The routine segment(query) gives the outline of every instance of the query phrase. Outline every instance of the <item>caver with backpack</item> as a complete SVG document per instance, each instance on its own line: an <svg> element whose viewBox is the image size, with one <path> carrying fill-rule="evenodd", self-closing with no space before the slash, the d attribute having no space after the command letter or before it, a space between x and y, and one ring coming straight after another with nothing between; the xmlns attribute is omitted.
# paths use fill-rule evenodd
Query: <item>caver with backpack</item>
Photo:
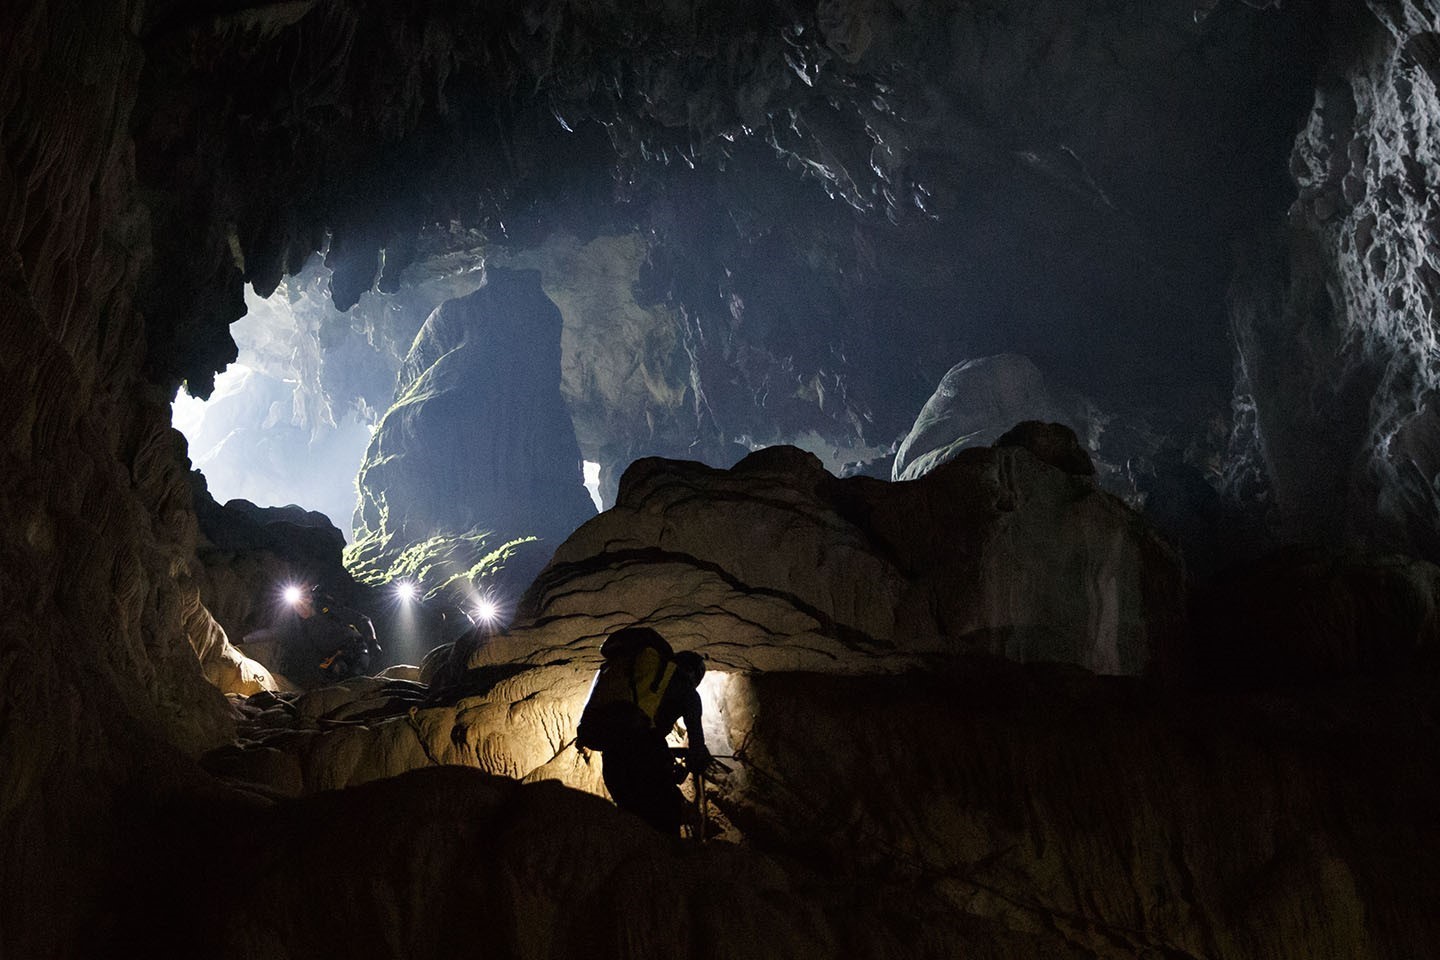
<svg viewBox="0 0 1440 960"><path fill-rule="evenodd" d="M605 661L596 676L579 724L577 745L603 753L603 779L616 805L637 815L664 833L679 834L686 804L677 785L687 772L703 771L710 759L701 728L701 700L697 689L705 671L703 658L692 652L676 653L654 629L632 626L613 633L600 648ZM665 738L679 719L684 721L688 742L684 769L678 772Z"/></svg>

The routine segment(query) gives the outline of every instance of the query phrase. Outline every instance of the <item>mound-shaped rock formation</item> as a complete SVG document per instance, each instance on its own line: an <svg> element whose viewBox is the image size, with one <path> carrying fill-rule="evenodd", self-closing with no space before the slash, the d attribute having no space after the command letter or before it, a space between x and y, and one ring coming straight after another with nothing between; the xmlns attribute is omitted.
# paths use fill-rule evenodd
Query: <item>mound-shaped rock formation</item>
<svg viewBox="0 0 1440 960"><path fill-rule="evenodd" d="M1018 664L968 651L1079 658L1098 624L1126 622L1126 611L1049 604L1024 556L1079 596L1104 604L1085 557L1142 560L1158 593L1132 595L1133 667L1163 668L1179 572L1136 517L1083 478L1045 463L1021 445L968 451L916 482L896 484L830 478L810 455L786 447L759 452L727 472L685 462L642 460L625 474L616 508L592 520L565 544L521 605L525 621L503 636L473 635L426 666L427 684L368 678L298 697L250 699L242 744L209 755L206 766L232 781L289 797L370 784L246 817L295 855L281 874L251 866L224 875L230 906L195 911L235 957L317 937L297 904L307 880L342 866L341 942L364 955L388 899L414 897L407 877L482 902L490 949L568 957L588 919L587 951L609 956L684 956L717 895L742 905L743 916L715 926L723 956L1161 957L1279 960L1297 955L1377 957L1440 941L1428 903L1440 890L1437 771L1412 760L1437 748L1434 724L1423 723L1428 681L1367 686L1352 663L1336 663L1337 688L1253 697L1197 692L1055 664ZM631 622L645 622L711 663L702 687L706 742L735 769L709 791L727 842L684 853L627 817L545 780L601 795L600 756L574 747L574 731L605 634ZM1033 609L985 598L990 561L1033 585ZM466 947L439 915L402 941L423 956ZM956 629L939 576L993 619L984 630ZM1027 647L994 643L1050 616L1048 635L1080 645ZM634 899L665 902L665 918L623 935ZM1010 443L1074 435L1039 424L1012 432ZM368 846L315 827L328 819L360 830ZM474 767L503 781L438 768Z"/></svg>
<svg viewBox="0 0 1440 960"><path fill-rule="evenodd" d="M894 485L861 477L838 480L826 473L814 457L790 447L769 448L751 455L727 472L683 462L644 459L627 470L616 507L589 522L562 546L521 605L542 624L585 611L579 599L602 588L627 600L614 606L640 619L666 620L666 591L709 595L710 625L669 623L670 631L697 638L779 636L818 648L922 653L971 651L1070 662L1104 673L1162 672L1176 661L1180 590L1176 559L1133 512L1086 480L1045 463L1021 446L971 450L916 482ZM758 602L785 611L783 622L747 611ZM665 568L663 576L650 573L649 563Z"/></svg>
<svg viewBox="0 0 1440 960"><path fill-rule="evenodd" d="M400 372L394 402L377 429L358 477L361 501L347 562L358 578L372 583L411 575L432 592L454 582L473 591L472 580L498 576L518 590L544 563L556 544L595 511L582 485L581 457L560 391L561 315L540 288L538 272L495 269L484 286L468 296L441 304L422 327Z"/></svg>
<svg viewBox="0 0 1440 960"><path fill-rule="evenodd" d="M1011 353L963 361L949 369L897 450L893 470L893 480L914 480L955 457L962 449L988 446L1020 420L1069 421L1068 414L1047 389L1041 372L1030 359ZM1066 424L1077 431L1085 425L1071 421Z"/></svg>

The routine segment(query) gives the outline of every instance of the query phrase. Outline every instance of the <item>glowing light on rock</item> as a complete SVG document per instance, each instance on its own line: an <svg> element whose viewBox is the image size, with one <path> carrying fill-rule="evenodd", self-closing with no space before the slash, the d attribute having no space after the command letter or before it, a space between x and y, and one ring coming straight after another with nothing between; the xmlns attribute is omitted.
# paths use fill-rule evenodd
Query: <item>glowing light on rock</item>
<svg viewBox="0 0 1440 960"><path fill-rule="evenodd" d="M293 606L298 604L303 596L302 587L292 584L284 587L282 591L282 597L286 604Z"/></svg>
<svg viewBox="0 0 1440 960"><path fill-rule="evenodd" d="M395 586L395 593L398 599L405 603L410 603L417 599L418 595L418 587L413 581L400 581Z"/></svg>

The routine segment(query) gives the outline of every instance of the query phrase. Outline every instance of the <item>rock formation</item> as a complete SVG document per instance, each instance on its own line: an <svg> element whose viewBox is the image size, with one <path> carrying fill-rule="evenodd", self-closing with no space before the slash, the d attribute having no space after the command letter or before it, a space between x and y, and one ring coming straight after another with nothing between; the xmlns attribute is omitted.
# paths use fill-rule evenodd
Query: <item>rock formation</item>
<svg viewBox="0 0 1440 960"><path fill-rule="evenodd" d="M896 452L892 479L909 480L918 478L951 459L963 449L989 446L1014 424L1024 420L1070 420L1061 411L1061 405L1048 394L1041 371L1027 358L1011 354L962 361L947 371ZM1077 432L1086 425L1071 421L1065 424Z"/></svg>
<svg viewBox="0 0 1440 960"><path fill-rule="evenodd" d="M363 679L308 696L255 730L266 751L217 755L217 771L271 770L274 789L305 792L367 781L431 762L462 763L513 777L559 776L595 790L593 775L578 775L569 743L602 638L629 622L652 625L679 648L699 650L718 670L739 674L799 671L857 675L915 670L974 654L1075 663L1101 673L1174 677L1188 660L1181 646L1182 578L1174 556L1127 507L1081 478L1045 463L1021 446L972 451L919 481L895 486L866 478L836 480L811 455L792 448L770 448L723 472L692 462L644 460L626 472L617 506L588 522L564 543L519 606L517 625L501 637L472 636L451 655L466 673L431 668L422 676L447 699L414 713L403 685ZM398 714L404 715L371 731L345 729L322 736L324 725Z"/></svg>
<svg viewBox="0 0 1440 960"><path fill-rule="evenodd" d="M762 412L832 448L887 448L954 359L1017 351L1122 395L1163 394L1192 422L1207 421L1231 381L1222 292L1229 287L1239 375L1235 417L1293 536L1437 555L1433 402L1435 0L1318 4L1017 0L1013 3L480 3L64 4L43 0L0 9L0 887L0 950L7 958L124 955L574 955L722 955L828 956L1383 957L1438 954L1432 567L1412 557L1298 563L1231 591L1274 624L1290 609L1266 592L1299 585L1319 646L1274 645L1238 684L1210 656L1203 691L1156 685L1188 665L1151 627L1178 604L1173 556L1133 513L1021 447L969 451L905 489L830 480L795 453L761 454L736 473L647 462L616 495L630 526L598 517L528 596L524 629L468 639L428 667L297 695L238 695L255 683L208 609L186 447L168 419L178 387L203 397L237 351L227 326L245 310L242 283L265 295L324 248L336 310L397 284L423 225L454 224L524 252L563 227L580 238L642 236L635 303L663 304L682 352L695 442L722 452L773 440ZM717 801L738 845L687 851L642 831L593 796L596 764L567 743L602 634L632 618L657 624L717 666L706 690L714 744L742 757ZM1284 235L1233 284L1227 251L1294 201ZM463 538L482 520L469 504L422 498L416 516ZM372 471L456 478L401 442ZM760 545L715 522L712 494L754 525ZM547 384L558 396L557 321L545 315ZM436 354L409 386L463 377ZM570 446L563 458L579 517L587 513ZM995 652L1070 663L997 662Z"/></svg>
<svg viewBox="0 0 1440 960"><path fill-rule="evenodd" d="M1290 167L1297 195L1275 242L1250 258L1231 303L1243 379L1236 392L1256 410L1254 453L1263 465L1291 534L1305 539L1418 552L1432 559L1439 557L1440 497L1436 492L1437 462L1435 304L1440 292L1440 250L1433 239L1440 216L1434 165L1427 160L1440 144L1439 56L1440 13L1432 2L1404 1L1341 9L1333 52L1315 92L1312 111L1294 145Z"/></svg>
<svg viewBox="0 0 1440 960"><path fill-rule="evenodd" d="M738 875L795 908L777 914L748 912L727 930L726 947L778 956L970 955L1131 957L1157 951L1180 957L1282 958L1294 953L1376 956L1440 935L1418 895L1440 883L1425 857L1440 851L1430 797L1440 780L1408 759L1434 746L1433 727L1414 725L1426 684L1394 681L1399 660L1373 661L1392 696L1379 710L1352 659L1333 662L1330 678L1351 684L1337 691L1274 690L1276 676L1248 675L1263 695L1236 696L1235 675L1210 675L1211 693L1049 664L1018 665L911 631L884 632L896 616L886 604L936 604L907 574L927 550L915 531L980 542L1013 519L986 509L996 490L975 456L1011 477L1015 513L1034 509L1046 484L1089 484L1014 447L968 453L916 483L832 479L799 450L767 450L724 472L693 464L644 460L626 473L617 507L576 531L525 601L526 620L503 636L472 635L449 655L461 671L429 669L430 685L362 679L293 700L251 700L242 729L249 745L215 752L205 762L216 773L288 797L368 784L260 815L256 829L277 830L326 861L340 848L306 836L320 818L362 823L387 854L346 867L357 931L380 933L370 912L438 836L452 837L455 804L472 807L479 853L462 869L443 854L429 869L485 898L504 948L516 915L536 917L526 949L568 950L574 927L554 911L628 888L628 870L607 874L617 856L666 892L666 902L692 919ZM605 632L634 621L650 624L711 662L702 690L707 741L735 770L712 790L727 841L676 861L647 834L630 822L551 783L600 794L599 757L574 748L573 733ZM313 936L302 914L258 872L233 876L235 914L219 923L251 951L255 915L272 916L280 943ZM645 956L689 949L696 927L659 925L630 943ZM1434 606L1436 578L1394 568L1395 576L1368 592L1377 608L1395 610L1407 576ZM1365 641L1363 620L1319 612L1307 621L1342 644ZM1074 496L1047 514L1056 539L1093 509ZM413 804L407 783L435 801L414 811L407 848L384 825ZM1415 647L1432 657L1440 648L1430 626ZM507 779L492 782L445 767L473 767ZM552 824L538 841L522 832L532 821ZM603 945L616 920L605 918L594 935ZM899 927L925 924L921 946ZM451 943L446 923L423 936ZM1163 565L1170 555L1156 548L1144 560ZM1052 559L1054 577L1075 563ZM1003 535L1024 543L1021 523ZM1416 865L1395 875L1397 857Z"/></svg>
<svg viewBox="0 0 1440 960"><path fill-rule="evenodd" d="M483 287L463 298L441 304L422 327L399 374L395 400L378 427L357 480L361 493L354 541L346 561L360 579L378 583L409 575L431 592L454 586L460 599L484 580L496 580L516 591L542 566L556 544L594 511L582 484L580 452L559 390L561 315L540 289L538 272L493 269Z"/></svg>

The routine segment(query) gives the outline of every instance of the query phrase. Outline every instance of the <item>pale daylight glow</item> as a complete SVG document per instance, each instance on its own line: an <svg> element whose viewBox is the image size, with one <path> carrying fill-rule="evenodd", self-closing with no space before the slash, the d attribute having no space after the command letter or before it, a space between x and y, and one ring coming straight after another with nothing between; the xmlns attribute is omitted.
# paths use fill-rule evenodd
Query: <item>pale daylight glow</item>
<svg viewBox="0 0 1440 960"><path fill-rule="evenodd" d="M600 463L591 461L583 461L583 484L589 493L598 513L603 511L603 504L599 489Z"/></svg>

